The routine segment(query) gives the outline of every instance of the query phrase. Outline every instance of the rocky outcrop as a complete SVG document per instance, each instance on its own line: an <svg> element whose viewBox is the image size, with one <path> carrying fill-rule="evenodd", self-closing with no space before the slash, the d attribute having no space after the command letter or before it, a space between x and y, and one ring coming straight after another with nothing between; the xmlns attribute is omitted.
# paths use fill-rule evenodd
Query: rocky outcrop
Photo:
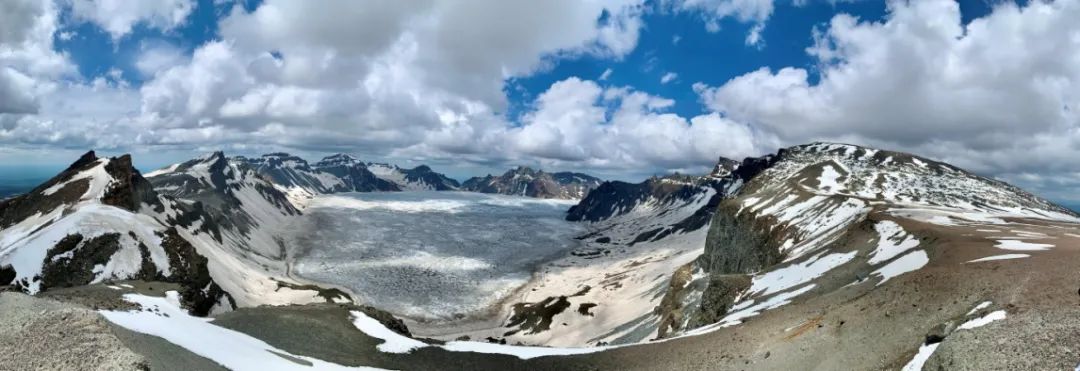
<svg viewBox="0 0 1080 371"><path fill-rule="evenodd" d="M512 195L542 198L567 199L581 199L601 184L602 180L585 174L566 172L548 173L541 170L534 170L528 167L518 167L498 176L490 175L471 178L461 185L463 190L483 193Z"/></svg>
<svg viewBox="0 0 1080 371"><path fill-rule="evenodd" d="M779 247L770 236L770 226L766 223L760 223L752 216L747 213L739 215L737 206L727 202L714 214L705 243L705 253L699 258L700 266L710 273L725 274L745 274L757 272L778 262L781 258Z"/></svg>
<svg viewBox="0 0 1080 371"><path fill-rule="evenodd" d="M41 283L41 292L51 288L69 287L85 285L91 283L95 277L94 266L107 264L112 256L120 249L119 241L120 233L107 233L96 237L86 239L80 234L72 234L65 237L49 250L44 260L43 265Z"/></svg>
<svg viewBox="0 0 1080 371"><path fill-rule="evenodd" d="M135 212L139 211L140 207L144 204L154 208L158 212L163 211L163 206L160 202L157 194L154 190L152 184L143 177L133 166L131 156L127 154L113 159L105 166L105 170L111 177L112 181L102 198L103 203Z"/></svg>
<svg viewBox="0 0 1080 371"><path fill-rule="evenodd" d="M6 286L11 284L15 280L16 276L16 271L9 265L0 266L0 286Z"/></svg>
<svg viewBox="0 0 1080 371"><path fill-rule="evenodd" d="M190 242L181 237L175 228L169 228L162 236L162 245L169 259L171 274L167 277L158 277L160 281L176 283L181 285L182 289L180 293L184 304L194 315L207 316L215 305L226 304L228 309L236 308L236 304L231 297L213 281L208 269L208 259L197 252Z"/></svg>

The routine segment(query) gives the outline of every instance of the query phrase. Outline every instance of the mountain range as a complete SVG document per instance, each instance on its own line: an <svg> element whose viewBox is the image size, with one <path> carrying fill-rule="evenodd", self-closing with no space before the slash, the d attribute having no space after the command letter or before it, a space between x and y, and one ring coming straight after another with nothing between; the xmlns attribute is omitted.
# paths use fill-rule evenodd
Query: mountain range
<svg viewBox="0 0 1080 371"><path fill-rule="evenodd" d="M181 345L171 351L115 340L150 364L192 352L224 365L231 360L189 339L254 339L230 342L238 349L256 343L253 361L276 362L286 359L399 369L744 369L1071 369L1076 366L1077 326L1076 286L1069 283L1080 263L1080 215L1004 182L974 175L955 166L904 153L836 143L810 143L739 161L720 159L710 174L652 177L641 183L604 182L579 174L559 175L523 168L458 184L424 166L411 169L362 162L346 155L330 156L312 165L288 154L269 154L256 159L224 156L220 151L143 175L131 166L131 157L99 158L91 151L53 178L19 196L0 201L0 284L24 293L95 308L113 324ZM583 197L565 216L586 228L580 246L538 268L535 276L494 315L494 324L413 338L405 323L375 308L360 306L350 293L293 278L279 230L302 213L310 197L333 192L415 190L472 190L539 197ZM176 312L138 283L127 289L114 282L161 282L175 288ZM12 318L33 313L4 292L0 305ZM215 317L214 322L187 319L190 315ZM9 339L33 339L34 333L18 333ZM553 347L513 347L503 343ZM329 350L355 346L342 354Z"/></svg>

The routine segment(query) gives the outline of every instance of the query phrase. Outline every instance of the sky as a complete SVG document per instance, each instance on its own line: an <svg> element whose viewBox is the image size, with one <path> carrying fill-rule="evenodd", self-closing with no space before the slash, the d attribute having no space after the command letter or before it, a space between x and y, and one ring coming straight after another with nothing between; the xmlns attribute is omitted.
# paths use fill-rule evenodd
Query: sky
<svg viewBox="0 0 1080 371"><path fill-rule="evenodd" d="M285 151L313 160L340 151L365 159L411 166L424 163L457 178L494 173L516 165L589 172L605 178L636 181L653 174L706 171L721 156L738 159L775 152L778 148L815 141L836 141L915 153L1013 183L1063 203L1080 204L1080 116L1080 1L926 0L922 1L764 0L474 0L467 2L424 0L317 1L141 0L0 0L0 174L0 182L61 169L90 148L107 155L131 153L140 169L153 169L220 149L233 156Z"/></svg>

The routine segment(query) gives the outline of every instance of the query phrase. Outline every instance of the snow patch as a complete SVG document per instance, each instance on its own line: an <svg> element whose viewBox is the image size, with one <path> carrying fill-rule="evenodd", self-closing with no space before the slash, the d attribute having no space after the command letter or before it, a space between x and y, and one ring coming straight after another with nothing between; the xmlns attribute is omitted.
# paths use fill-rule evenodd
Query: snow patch
<svg viewBox="0 0 1080 371"><path fill-rule="evenodd" d="M157 176L174 172L182 164L177 163L167 167L149 172L145 174L143 174L144 178L149 178Z"/></svg>
<svg viewBox="0 0 1080 371"><path fill-rule="evenodd" d="M1002 260L1013 259L1026 258L1031 256L1027 254L1004 254L1002 255L998 255L981 258L968 261L967 263L983 262L987 261Z"/></svg>
<svg viewBox="0 0 1080 371"><path fill-rule="evenodd" d="M869 264L877 264L891 259L908 250L918 246L919 242L917 238L909 234L898 224L892 221L885 220L877 223L873 226L879 235L879 240L876 249L872 252L872 256L868 261Z"/></svg>
<svg viewBox="0 0 1080 371"><path fill-rule="evenodd" d="M856 256L857 252L853 251L848 253L836 253L813 258L801 263L794 264L758 275L753 278L749 292L758 295L767 295L777 292L783 291L810 281L819 277L831 270L851 260Z"/></svg>
<svg viewBox="0 0 1080 371"><path fill-rule="evenodd" d="M834 167L830 165L824 165L818 179L818 188L823 191L828 192L836 192L843 189L837 180L842 177L841 173L836 171Z"/></svg>
<svg viewBox="0 0 1080 371"><path fill-rule="evenodd" d="M451 352L469 352L511 355L523 359L528 359L543 356L584 354L597 352L606 349L602 347L588 348L558 348L527 346L515 346L469 341L452 341L440 346L431 345L397 333L387 328L379 322L359 311L352 311L353 323L359 330L372 337L384 340L384 343L377 346L378 350L388 353L409 353L416 349L428 347L438 347Z"/></svg>
<svg viewBox="0 0 1080 371"><path fill-rule="evenodd" d="M984 301L976 306L972 309L965 315L969 316L972 315L976 313L980 310L984 309L990 306L993 303L990 301Z"/></svg>
<svg viewBox="0 0 1080 371"><path fill-rule="evenodd" d="M391 330L386 327L381 323L360 311L351 311L354 326L369 336L385 341L376 347L381 351L388 353L408 353L416 349L428 346L428 344L422 342L405 336Z"/></svg>
<svg viewBox="0 0 1080 371"><path fill-rule="evenodd" d="M1051 244L1045 244L1029 243L1022 241L1021 240L1009 240L997 240L995 247L1005 250L1020 251L1039 251L1048 249L1055 246Z"/></svg>
<svg viewBox="0 0 1080 371"><path fill-rule="evenodd" d="M920 269L929 262L927 254L922 250L916 250L898 258L870 274L876 274L881 276L883 279L876 284L881 285L890 279L903 274Z"/></svg>
<svg viewBox="0 0 1080 371"><path fill-rule="evenodd" d="M995 321L1002 320L1006 318L1006 310L998 310L989 313L982 317L976 318L968 321L960 325L957 330L971 329L983 326Z"/></svg>

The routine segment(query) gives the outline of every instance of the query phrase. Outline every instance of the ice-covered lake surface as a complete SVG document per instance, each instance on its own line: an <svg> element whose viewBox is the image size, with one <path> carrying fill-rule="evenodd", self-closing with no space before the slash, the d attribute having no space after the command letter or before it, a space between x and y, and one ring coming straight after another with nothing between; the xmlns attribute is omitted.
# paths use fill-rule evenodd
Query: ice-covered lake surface
<svg viewBox="0 0 1080 371"><path fill-rule="evenodd" d="M460 192L386 192L336 194L315 199L306 211L302 222L294 225L292 247L295 259L294 272L304 278L348 287L365 303L417 320L438 321L479 315L529 280L538 265L563 255L578 243L574 238L584 231L581 225L564 221L565 212L574 202Z"/></svg>

